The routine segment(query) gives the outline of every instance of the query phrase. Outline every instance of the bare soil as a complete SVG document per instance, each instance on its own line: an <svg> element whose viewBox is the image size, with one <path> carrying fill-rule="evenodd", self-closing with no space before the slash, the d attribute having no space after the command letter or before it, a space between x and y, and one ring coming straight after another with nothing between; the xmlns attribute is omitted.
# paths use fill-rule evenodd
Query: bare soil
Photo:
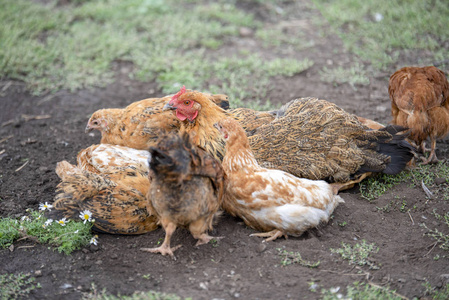
<svg viewBox="0 0 449 300"><path fill-rule="evenodd" d="M431 228L446 229L432 214L434 209L441 214L447 211L448 203L439 197L429 200L422 189L404 183L395 187L373 202L369 202L361 197L358 186L341 194L345 202L336 209L330 222L297 238L281 239L267 243L256 237L249 237L253 230L244 226L240 220L225 214L219 221L211 235L226 237L215 245L209 244L194 248L195 241L187 230L178 229L172 239L173 245L183 245L176 253L177 261L159 255L140 252L138 248L154 246L165 235L162 229L140 236L99 235L99 245L87 247L70 255L60 254L47 246L25 240L15 243L15 250L0 249L0 274L13 273L31 273L43 287L31 292L29 299L79 299L92 290L91 283L111 294L129 295L136 291L154 290L197 299L318 299L320 294L309 289L309 282L316 282L321 288L344 287L356 281L371 282L380 286L388 286L407 298L426 297L423 283L428 282L434 287L441 287L449 281L448 253L439 248L433 239L424 235L426 231L420 224L424 222ZM139 82L128 79L129 65L116 63L116 82L106 87L72 93L61 91L53 95L32 96L21 82L4 79L0 83L0 217L24 215L27 208L38 209L38 203L52 202L59 180L54 171L57 162L67 160L73 163L79 150L99 142L100 136L85 135L84 129L90 114L97 109L109 107L123 107L132 102L146 98L164 96L155 82ZM289 23L285 30L303 30L306 34L306 39L315 41L313 47L293 54L299 59L307 57L315 61L315 65L305 72L290 78L273 78L268 97L279 106L297 97L314 96L331 101L350 112L385 123L390 121L390 105L387 91L389 75L395 71L397 66L392 66L388 73L379 75L370 74L370 85L357 87L357 91L345 83L339 86L321 81L319 72L323 66L333 67L350 63L354 56L344 51L340 39L332 34L320 34L311 21L310 16L318 13L304 5L294 6L294 11L287 2L284 9L292 9ZM377 245L380 251L372 255L372 261L381 268L376 270L352 265L331 252L329 248L340 248L342 242L353 245L363 240ZM278 249L297 252L306 260L321 263L317 268L308 268L299 264L282 266ZM255 38L250 35L226 41L226 48L263 48ZM243 7L255 11L259 19L270 26L272 17L258 7ZM438 142L438 157L445 160L449 157L448 140ZM270 58L284 55L265 48L265 57ZM411 211L399 210L404 199ZM44 115L49 118L38 119L26 117ZM418 63L409 57L406 62L411 65ZM389 212L378 209L391 204Z"/></svg>

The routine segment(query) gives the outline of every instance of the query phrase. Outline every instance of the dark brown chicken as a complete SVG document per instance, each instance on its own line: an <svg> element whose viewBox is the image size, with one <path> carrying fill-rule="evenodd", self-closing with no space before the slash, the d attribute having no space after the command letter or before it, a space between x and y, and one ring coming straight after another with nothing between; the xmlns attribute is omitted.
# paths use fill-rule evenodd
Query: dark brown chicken
<svg viewBox="0 0 449 300"><path fill-rule="evenodd" d="M359 122L356 116L349 114L332 103L314 98L302 98L290 102L285 108L284 112L274 120L267 124L259 127L249 139L251 147L257 160L262 167L279 169L288 172L301 178L318 179L325 179L331 182L349 183L367 172L381 172L389 174L394 174L400 172L412 157L412 147L404 139L404 135L396 134L404 128L390 126L382 130L370 130ZM193 143L204 148L218 159L222 160L225 152L223 138L213 124L231 115L208 100L202 93L195 91L188 91L174 96L166 106L167 109L173 109L186 130L193 136Z"/></svg>
<svg viewBox="0 0 449 300"><path fill-rule="evenodd" d="M86 210L90 211L94 220L94 230L115 234L140 234L154 230L158 227L156 217L148 213L146 206L149 185L148 174L148 151L137 150L125 147L105 144L92 146L80 152L77 157L78 165L74 166L66 161L59 162L55 170L62 182L58 185L54 205L55 209L66 218L79 219L80 213Z"/></svg>
<svg viewBox="0 0 449 300"><path fill-rule="evenodd" d="M135 102L122 109L102 109L93 113L86 127L86 132L96 129L100 131L102 136L101 143L124 146L136 149L146 150L155 143L163 131L178 131L180 126L178 119L168 112L162 110L163 106L171 99L170 95L162 98L150 98ZM227 95L208 95L209 99L221 107L225 109L229 108L229 103Z"/></svg>
<svg viewBox="0 0 449 300"><path fill-rule="evenodd" d="M423 158L423 163L434 163L438 161L435 151L436 147L436 140L445 136L449 131L449 83L444 73L436 67L430 66L426 67L406 67L397 71L390 77L389 86L389 93L391 101L392 113L393 119L392 123L410 128L411 132L409 138L416 143L424 154L430 151L430 155L427 159ZM426 149L425 143L428 136L430 139L431 146L430 150Z"/></svg>
<svg viewBox="0 0 449 300"><path fill-rule="evenodd" d="M180 245L172 248L170 244L171 236L178 226L187 227L195 239L198 239L197 245L208 243L213 238L205 232L212 229L212 222L221 204L223 195L223 171L219 162L203 150L191 144L188 134L173 134L162 137L154 147L150 147L150 186L148 194L148 211L158 217L166 233L165 239L162 245L156 248L144 248L140 250L171 256L175 260L174 252Z"/></svg>

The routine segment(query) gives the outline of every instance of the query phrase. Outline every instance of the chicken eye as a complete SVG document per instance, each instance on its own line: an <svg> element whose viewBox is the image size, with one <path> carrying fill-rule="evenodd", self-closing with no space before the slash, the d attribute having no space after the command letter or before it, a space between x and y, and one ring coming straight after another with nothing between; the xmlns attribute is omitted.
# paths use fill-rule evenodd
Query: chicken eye
<svg viewBox="0 0 449 300"><path fill-rule="evenodd" d="M187 101L184 101L184 105L186 105L186 106L190 105L190 101L189 100L185 100Z"/></svg>
<svg viewBox="0 0 449 300"><path fill-rule="evenodd" d="M98 125L98 121L93 121L93 125Z"/></svg>

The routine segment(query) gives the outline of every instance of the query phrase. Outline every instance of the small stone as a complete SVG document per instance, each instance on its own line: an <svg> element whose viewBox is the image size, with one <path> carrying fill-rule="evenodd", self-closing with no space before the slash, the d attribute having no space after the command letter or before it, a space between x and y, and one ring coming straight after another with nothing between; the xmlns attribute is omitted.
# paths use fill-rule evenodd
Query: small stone
<svg viewBox="0 0 449 300"><path fill-rule="evenodd" d="M260 253L264 252L267 248L267 247L266 243L260 243L256 248L256 252Z"/></svg>
<svg viewBox="0 0 449 300"><path fill-rule="evenodd" d="M199 285L201 289L206 290L208 290L207 285L207 284L203 282L202 281Z"/></svg>
<svg viewBox="0 0 449 300"><path fill-rule="evenodd" d="M240 36L243 37L249 37L253 35L253 30L247 27L240 27L239 32Z"/></svg>
<svg viewBox="0 0 449 300"><path fill-rule="evenodd" d="M101 265L103 263L102 260L99 260L94 263L97 265Z"/></svg>
<svg viewBox="0 0 449 300"><path fill-rule="evenodd" d="M438 177L440 178L435 178L434 182L438 185L446 183L446 178L442 178Z"/></svg>
<svg viewBox="0 0 449 300"><path fill-rule="evenodd" d="M114 253L115 254L113 254L109 257L112 259L118 259L118 255Z"/></svg>
<svg viewBox="0 0 449 300"><path fill-rule="evenodd" d="M229 247L228 252L232 254L235 250L235 248L230 248Z"/></svg>
<svg viewBox="0 0 449 300"><path fill-rule="evenodd" d="M73 288L73 286L71 284L67 283L63 284L60 288L61 289L65 289L63 290Z"/></svg>
<svg viewBox="0 0 449 300"><path fill-rule="evenodd" d="M42 276L42 271L40 270L36 270L34 273L35 276L38 277Z"/></svg>

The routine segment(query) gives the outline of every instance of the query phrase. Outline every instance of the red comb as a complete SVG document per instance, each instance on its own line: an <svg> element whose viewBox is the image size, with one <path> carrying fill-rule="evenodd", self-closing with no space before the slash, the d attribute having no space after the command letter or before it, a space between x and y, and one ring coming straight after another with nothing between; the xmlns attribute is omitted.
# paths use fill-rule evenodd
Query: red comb
<svg viewBox="0 0 449 300"><path fill-rule="evenodd" d="M171 100L175 100L184 93L186 92L186 89L184 85L183 85L179 92L174 95Z"/></svg>

